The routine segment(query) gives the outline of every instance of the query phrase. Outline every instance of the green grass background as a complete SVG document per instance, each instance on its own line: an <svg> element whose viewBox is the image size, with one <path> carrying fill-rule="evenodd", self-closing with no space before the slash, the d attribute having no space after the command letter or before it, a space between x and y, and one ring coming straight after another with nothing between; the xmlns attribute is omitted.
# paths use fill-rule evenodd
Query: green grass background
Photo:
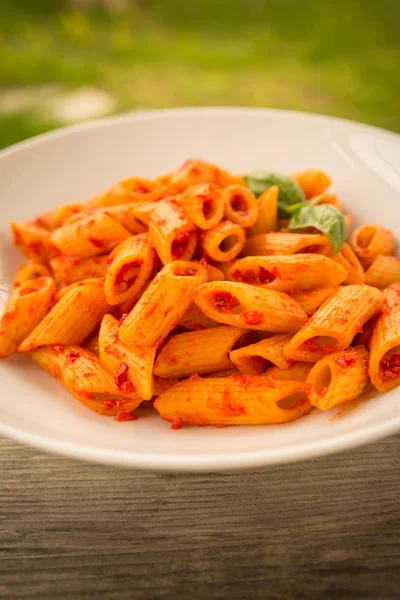
<svg viewBox="0 0 400 600"><path fill-rule="evenodd" d="M1 0L0 8L0 90L54 83L67 91L84 86L92 86L109 91L117 100L115 112L147 108L178 106L213 105L265 106L311 111L345 117L400 131L400 0L225 0L135 0L125 10L79 9L62 0ZM40 106L21 112L3 112L0 99L0 146L4 147L25 138L61 125Z"/></svg>

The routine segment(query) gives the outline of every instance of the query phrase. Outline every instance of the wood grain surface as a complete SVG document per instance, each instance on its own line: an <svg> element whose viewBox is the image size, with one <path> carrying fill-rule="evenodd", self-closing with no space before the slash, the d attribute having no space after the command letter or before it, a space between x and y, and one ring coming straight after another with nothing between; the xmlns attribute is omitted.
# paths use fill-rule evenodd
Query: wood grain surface
<svg viewBox="0 0 400 600"><path fill-rule="evenodd" d="M400 599L400 440L398 436L351 452L302 463L252 471L215 474L163 474L87 464L45 454L0 438L0 597L6 599L186 599L348 599Z"/></svg>

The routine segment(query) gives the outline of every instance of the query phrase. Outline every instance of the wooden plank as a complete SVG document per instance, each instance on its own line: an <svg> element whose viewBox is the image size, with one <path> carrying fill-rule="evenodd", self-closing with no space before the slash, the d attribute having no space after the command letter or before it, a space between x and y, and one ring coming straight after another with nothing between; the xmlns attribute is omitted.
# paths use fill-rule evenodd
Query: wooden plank
<svg viewBox="0 0 400 600"><path fill-rule="evenodd" d="M44 454L0 437L0 597L15 599L156 599L177 598L204 599L258 599L289 600L321 598L334 599L389 599L400 598L400 435L357 450L308 462L253 471L215 474L163 474L145 471L133 471L77 462Z"/></svg>

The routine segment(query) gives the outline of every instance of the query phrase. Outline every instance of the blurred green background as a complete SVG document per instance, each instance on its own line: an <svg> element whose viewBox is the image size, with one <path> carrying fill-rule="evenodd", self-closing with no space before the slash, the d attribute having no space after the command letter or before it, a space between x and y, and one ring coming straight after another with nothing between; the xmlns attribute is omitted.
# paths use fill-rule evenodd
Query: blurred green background
<svg viewBox="0 0 400 600"><path fill-rule="evenodd" d="M398 106L400 95L400 0L166 0L0 0L0 146L4 147L25 138L64 124L135 109L203 105L242 105L287 108L335 115L370 123L400 132L400 113Z"/></svg>

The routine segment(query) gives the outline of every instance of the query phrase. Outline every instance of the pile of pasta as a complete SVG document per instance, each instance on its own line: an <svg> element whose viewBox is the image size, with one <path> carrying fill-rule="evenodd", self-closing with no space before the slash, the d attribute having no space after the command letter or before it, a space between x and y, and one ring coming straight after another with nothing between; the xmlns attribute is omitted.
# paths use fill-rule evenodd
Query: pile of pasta
<svg viewBox="0 0 400 600"><path fill-rule="evenodd" d="M135 408L148 404L176 429L185 424L208 425L275 424L291 421L308 413L313 406L323 410L357 399L369 381L381 393L400 384L400 259L394 256L394 235L379 224L361 225L336 252L329 236L309 227L299 233L288 230L288 219L279 219L280 185L269 185L257 198L244 179L205 161L190 159L175 171L153 179L127 178L87 202L61 206L27 223L14 222L11 226L15 245L30 261L18 269L0 325L0 358L22 352L57 379L76 399L100 415L114 416L117 421L136 420ZM326 192L331 182L325 172L308 170L291 177L308 202L331 204L343 213L338 197Z"/></svg>

